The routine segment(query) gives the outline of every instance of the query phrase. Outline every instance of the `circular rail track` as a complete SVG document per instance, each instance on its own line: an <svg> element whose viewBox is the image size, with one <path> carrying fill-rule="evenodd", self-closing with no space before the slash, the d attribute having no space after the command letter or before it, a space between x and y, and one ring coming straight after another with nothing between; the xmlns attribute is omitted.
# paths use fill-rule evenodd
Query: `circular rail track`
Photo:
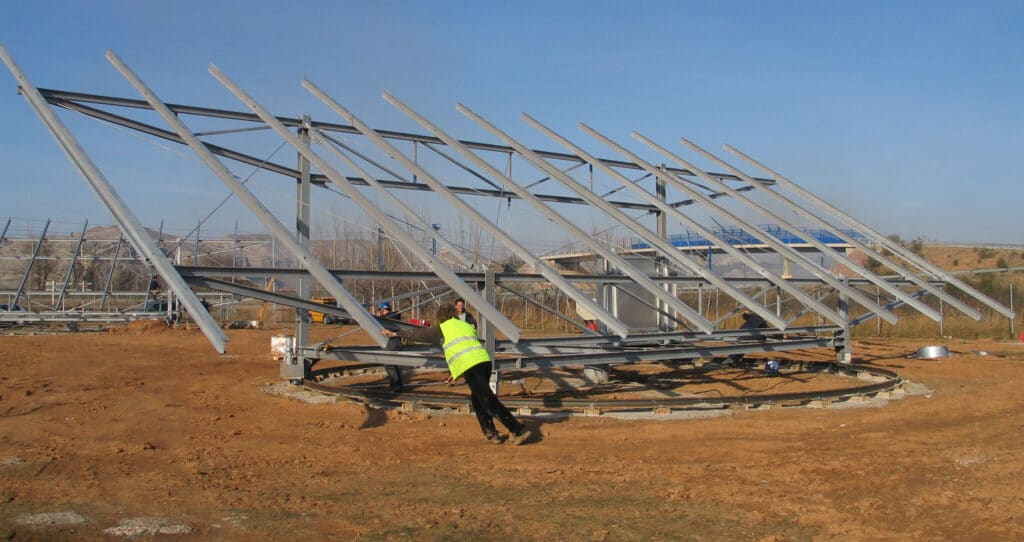
<svg viewBox="0 0 1024 542"><path fill-rule="evenodd" d="M904 392L904 383L896 372L869 365L783 361L778 375L769 375L759 366L748 362L736 367L715 362L676 365L642 364L611 367L607 383L589 383L584 369L561 369L557 371L503 371L500 398L505 405L521 414L531 414L540 412L595 415L617 412L649 412L666 415L674 411L698 411L810 406L827 407L836 402L857 402L869 397L887 397ZM318 369L300 383L305 389L361 402L374 407L453 409L459 412L470 412L468 389L465 385L446 385L444 370L417 372L401 392L390 390L381 366L361 364ZM525 383L545 380L560 382L562 390L538 385L531 393Z"/></svg>

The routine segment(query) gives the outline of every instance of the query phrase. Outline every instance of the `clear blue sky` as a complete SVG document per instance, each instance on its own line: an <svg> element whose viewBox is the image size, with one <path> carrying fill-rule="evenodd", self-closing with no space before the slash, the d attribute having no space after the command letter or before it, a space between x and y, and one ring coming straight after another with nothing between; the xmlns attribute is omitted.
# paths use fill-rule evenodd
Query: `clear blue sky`
<svg viewBox="0 0 1024 542"><path fill-rule="evenodd" d="M518 120L524 111L578 141L590 141L575 128L581 120L640 151L627 134L634 129L685 155L675 140L682 135L721 155L723 142L740 148L886 234L950 241L1024 244L1020 216L1024 146L1024 2L421 2L150 2L126 1L9 2L0 21L0 40L37 86L138 97L103 56L114 49L165 101L243 109L205 70L213 62L279 115L310 113L337 121L298 84L307 76L377 128L422 131L379 98L384 89L396 94L461 138L494 140L453 110L460 101L535 147L561 150ZM0 69L0 187L0 216L112 223L16 90L15 79ZM96 161L146 223L182 231L210 211L226 190L210 174L191 164L177 172L204 178L211 188L161 193L155 185L176 185L174 166L135 152L128 134L62 113ZM160 151L180 159L183 151ZM274 157L290 165L295 156Z"/></svg>

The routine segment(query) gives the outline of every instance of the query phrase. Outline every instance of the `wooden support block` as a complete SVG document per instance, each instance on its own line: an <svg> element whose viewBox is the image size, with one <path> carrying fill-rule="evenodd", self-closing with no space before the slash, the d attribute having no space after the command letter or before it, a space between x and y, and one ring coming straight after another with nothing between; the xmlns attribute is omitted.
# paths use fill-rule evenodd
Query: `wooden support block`
<svg viewBox="0 0 1024 542"><path fill-rule="evenodd" d="M671 408L667 407L658 407L653 410L653 414L660 415L666 415L671 414Z"/></svg>
<svg viewBox="0 0 1024 542"><path fill-rule="evenodd" d="M601 412L600 408L594 407L591 407L584 409L584 415L591 416L600 416Z"/></svg>
<svg viewBox="0 0 1024 542"><path fill-rule="evenodd" d="M534 408L526 406L522 407L518 407L516 413L521 416L529 416L534 414L535 410Z"/></svg>
<svg viewBox="0 0 1024 542"><path fill-rule="evenodd" d="M472 412L471 407L469 404L462 404L464 405L460 405L457 409L458 414L469 414Z"/></svg>

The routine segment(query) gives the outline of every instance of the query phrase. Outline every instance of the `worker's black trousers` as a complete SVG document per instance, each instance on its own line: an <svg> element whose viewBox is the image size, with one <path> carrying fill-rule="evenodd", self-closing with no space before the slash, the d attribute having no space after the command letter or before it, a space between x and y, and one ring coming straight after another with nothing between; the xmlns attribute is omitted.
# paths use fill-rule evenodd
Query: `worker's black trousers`
<svg viewBox="0 0 1024 542"><path fill-rule="evenodd" d="M481 428L485 435L491 435L497 432L493 419L496 416L506 428L514 434L519 433L523 428L523 424L518 421L491 390L489 386L489 381L492 370L492 363L488 362L473 366L462 375L471 390L471 402Z"/></svg>

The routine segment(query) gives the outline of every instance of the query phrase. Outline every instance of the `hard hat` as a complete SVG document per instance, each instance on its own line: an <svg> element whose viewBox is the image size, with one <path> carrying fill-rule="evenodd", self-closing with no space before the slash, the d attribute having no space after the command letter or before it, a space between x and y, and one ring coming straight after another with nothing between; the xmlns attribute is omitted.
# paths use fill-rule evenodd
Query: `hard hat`
<svg viewBox="0 0 1024 542"><path fill-rule="evenodd" d="M778 374L779 370L779 362L774 360L766 361L764 368L765 373L772 375Z"/></svg>
<svg viewBox="0 0 1024 542"><path fill-rule="evenodd" d="M391 304L388 302L383 302L379 304L379 309L391 309Z"/></svg>

